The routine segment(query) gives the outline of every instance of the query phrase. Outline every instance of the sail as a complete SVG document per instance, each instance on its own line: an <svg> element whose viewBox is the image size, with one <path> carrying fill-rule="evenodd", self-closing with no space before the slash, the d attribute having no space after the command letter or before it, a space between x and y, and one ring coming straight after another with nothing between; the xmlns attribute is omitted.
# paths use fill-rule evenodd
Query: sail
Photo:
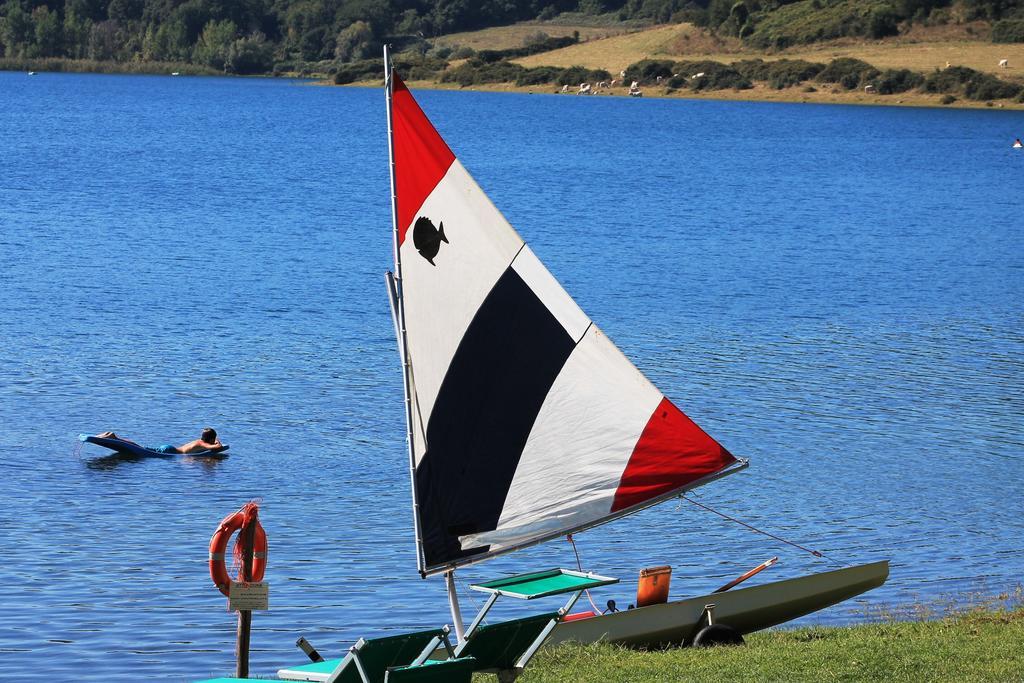
<svg viewBox="0 0 1024 683"><path fill-rule="evenodd" d="M405 355L414 500L416 509L420 571L425 574L466 563L600 523L644 507L712 478L738 461L691 420L646 379L574 302L482 191L432 125L402 81L392 73L390 106L397 269L401 280L395 293L401 346Z"/></svg>

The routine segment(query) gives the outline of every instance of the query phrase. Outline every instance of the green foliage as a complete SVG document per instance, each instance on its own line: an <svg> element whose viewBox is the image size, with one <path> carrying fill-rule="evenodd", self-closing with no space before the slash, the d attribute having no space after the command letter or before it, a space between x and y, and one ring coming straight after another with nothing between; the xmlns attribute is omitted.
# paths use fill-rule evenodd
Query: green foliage
<svg viewBox="0 0 1024 683"><path fill-rule="evenodd" d="M1019 43L1024 42L1024 19L1017 19L1015 20L1003 20L995 22L992 27L992 41L996 43Z"/></svg>
<svg viewBox="0 0 1024 683"><path fill-rule="evenodd" d="M193 51L192 60L197 63L206 65L218 70L224 70L228 60L229 55L238 32L234 23L230 20L218 21L211 20L204 29Z"/></svg>
<svg viewBox="0 0 1024 683"><path fill-rule="evenodd" d="M961 95L966 98L977 101L984 101L998 99L1005 99L1017 97L1024 89L1019 85L1002 80L994 76L961 66L953 66L929 75L924 83L923 88L926 92Z"/></svg>
<svg viewBox="0 0 1024 683"><path fill-rule="evenodd" d="M878 38L896 33L900 17L889 0L802 0L778 8L773 11L762 11L751 16L754 27L746 39L748 43L762 49L779 49L797 45L849 36Z"/></svg>
<svg viewBox="0 0 1024 683"><path fill-rule="evenodd" d="M335 58L342 62L368 59L381 48L376 41L373 29L367 21L356 21L340 31L337 37L334 54Z"/></svg>
<svg viewBox="0 0 1024 683"><path fill-rule="evenodd" d="M799 60L784 59L772 61L766 61L759 59L738 61L732 65L746 78L753 81L767 81L771 88L780 89L794 86L804 81L813 79L826 68L823 64Z"/></svg>
<svg viewBox="0 0 1024 683"><path fill-rule="evenodd" d="M590 69L580 66L572 66L562 70L555 80L558 85L565 85L576 86L582 83L591 83L610 80L611 76L610 73L602 69Z"/></svg>
<svg viewBox="0 0 1024 683"><path fill-rule="evenodd" d="M674 64L675 75L668 82L668 86L675 89L686 88L697 91L706 90L739 89L748 89L752 87L752 83L733 66L723 64L714 61L702 60L700 61L682 61Z"/></svg>
<svg viewBox="0 0 1024 683"><path fill-rule="evenodd" d="M342 65L376 57L385 40L399 49L462 60L475 54L466 47L445 54L430 44L433 36L538 18L552 19L564 12L578 11L602 17L598 21L644 22L693 21L719 32L737 35L756 47L777 48L844 36L880 38L897 32L903 21L917 21L944 12L947 17L991 19L995 41L1018 42L1024 40L1024 11L1016 0L935 0L230 0L0 0L0 54L10 59L60 57L127 62L146 61L189 62L218 70L250 72L268 63L267 71L282 72L290 65L318 62L337 60L342 79L357 76L360 68L346 69ZM515 58L568 46L577 38L553 38L537 31L518 48L481 52L478 59L496 66ZM504 64L471 76L468 68L461 78L544 79L551 73L527 75ZM766 79L776 87L787 87L808 78L795 67ZM669 79L676 70L642 71L635 80Z"/></svg>
<svg viewBox="0 0 1024 683"><path fill-rule="evenodd" d="M953 66L933 73L928 76L923 87L926 92L937 93L957 93L962 92L964 85L980 73L967 67Z"/></svg>
<svg viewBox="0 0 1024 683"><path fill-rule="evenodd" d="M905 92L919 87L923 85L925 78L919 73L906 69L891 70L892 69L883 72L877 76L871 79L871 83L876 89L879 94L887 95Z"/></svg>
<svg viewBox="0 0 1024 683"><path fill-rule="evenodd" d="M517 77L516 82L516 86L529 86L547 84L555 82L563 71L563 69L558 67L546 67L542 66L529 69L526 70Z"/></svg>
<svg viewBox="0 0 1024 683"><path fill-rule="evenodd" d="M837 58L828 64L817 76L817 81L829 83L837 83L848 90L855 89L876 77L880 72L873 66L861 60L850 58Z"/></svg>
<svg viewBox="0 0 1024 683"><path fill-rule="evenodd" d="M978 73L966 83L964 89L964 95L969 99L979 101L1014 98L1020 94L1024 88L1018 84L1007 82L989 74Z"/></svg>
<svg viewBox="0 0 1024 683"><path fill-rule="evenodd" d="M441 77L441 81L457 83L463 87L480 84L492 83L515 82L521 74L525 71L524 67L506 61L488 62L477 57L471 59L457 67L444 72Z"/></svg>
<svg viewBox="0 0 1024 683"><path fill-rule="evenodd" d="M659 76L663 79L670 78L677 73L675 69L675 63L671 60L659 60L645 59L630 65L625 70L625 80L628 82L637 81L643 84L650 84L655 82Z"/></svg>
<svg viewBox="0 0 1024 683"><path fill-rule="evenodd" d="M273 63L273 46L267 42L265 37L262 33L256 32L249 36L235 40L229 49L224 67L227 72L241 75L265 73L271 70Z"/></svg>

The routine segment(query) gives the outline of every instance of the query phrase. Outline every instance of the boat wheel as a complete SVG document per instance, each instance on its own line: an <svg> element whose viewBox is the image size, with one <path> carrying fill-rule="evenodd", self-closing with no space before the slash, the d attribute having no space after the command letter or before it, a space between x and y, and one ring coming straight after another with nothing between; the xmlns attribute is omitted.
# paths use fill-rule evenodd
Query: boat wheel
<svg viewBox="0 0 1024 683"><path fill-rule="evenodd" d="M740 645L744 644L744 640L741 634L733 628L721 623L717 623L705 627L698 632L693 641L694 647L708 647L724 645Z"/></svg>

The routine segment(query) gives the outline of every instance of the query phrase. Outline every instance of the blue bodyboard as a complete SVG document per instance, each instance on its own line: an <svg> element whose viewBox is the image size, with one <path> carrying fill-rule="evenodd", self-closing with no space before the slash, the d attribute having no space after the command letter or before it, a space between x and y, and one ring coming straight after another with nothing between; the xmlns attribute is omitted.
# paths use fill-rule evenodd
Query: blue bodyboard
<svg viewBox="0 0 1024 683"><path fill-rule="evenodd" d="M81 434L78 439L83 442L92 443L112 450L120 454L141 457L160 457L167 458L183 454L175 453L165 453L154 448L148 448L125 440ZM225 445L217 449L184 454L190 457L205 457L220 456L228 450L229 446Z"/></svg>

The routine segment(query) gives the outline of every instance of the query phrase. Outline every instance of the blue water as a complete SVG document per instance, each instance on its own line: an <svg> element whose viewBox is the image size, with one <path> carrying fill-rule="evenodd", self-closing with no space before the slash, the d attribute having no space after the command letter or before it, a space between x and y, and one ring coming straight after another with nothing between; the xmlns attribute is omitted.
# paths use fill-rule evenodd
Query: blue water
<svg viewBox="0 0 1024 683"><path fill-rule="evenodd" d="M448 622L443 582L415 574L401 379L382 277L391 257L384 102L379 90L313 87L285 81L0 73L0 661L0 680L185 680L233 672L234 617L207 577L206 546L220 518L255 497L270 539L271 610L254 616L252 671L265 674L303 659L293 640L303 633L328 655L358 636ZM698 500L846 563L892 558L891 580L871 594L816 615L815 620L842 624L899 604L1013 590L1024 570L1024 332L1024 223L1019 202L1024 156L1009 144L1024 133L1024 113L1006 112L422 92L418 98L469 170L582 306L660 388L734 453L751 458L751 469L701 490ZM625 579L594 597L629 602L639 567L672 563L675 597L707 591L777 553L783 561L754 582L835 566L685 504L671 503L577 536L585 567ZM209 424L233 447L226 460L111 460L93 446L77 451L76 434L111 429L148 444L190 440ZM462 582L575 561L568 543L555 542L460 572ZM481 601L464 590L466 612Z"/></svg>

